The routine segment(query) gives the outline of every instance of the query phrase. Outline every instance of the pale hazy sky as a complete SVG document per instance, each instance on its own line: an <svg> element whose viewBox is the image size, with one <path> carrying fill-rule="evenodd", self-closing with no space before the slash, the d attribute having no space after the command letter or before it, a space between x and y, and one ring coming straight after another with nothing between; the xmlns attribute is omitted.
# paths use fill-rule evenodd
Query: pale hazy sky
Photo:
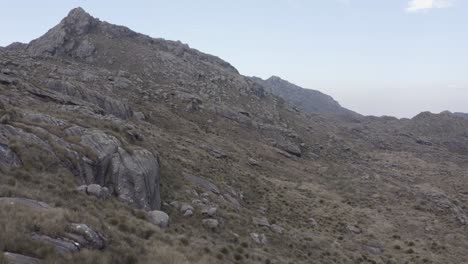
<svg viewBox="0 0 468 264"><path fill-rule="evenodd" d="M230 0L135 0L131 1L61 0L14 0L0 0L1 11L0 22L0 47L15 41L28 42L44 33L66 15L70 9L80 6L94 16L111 23L125 25L136 31L152 36L181 41L199 50L216 55L230 62L244 75L266 77L277 75L301 86L318 90L331 95L344 106L364 114L410 117L422 111L439 112L445 110L468 112L468 0L462 0Z"/></svg>

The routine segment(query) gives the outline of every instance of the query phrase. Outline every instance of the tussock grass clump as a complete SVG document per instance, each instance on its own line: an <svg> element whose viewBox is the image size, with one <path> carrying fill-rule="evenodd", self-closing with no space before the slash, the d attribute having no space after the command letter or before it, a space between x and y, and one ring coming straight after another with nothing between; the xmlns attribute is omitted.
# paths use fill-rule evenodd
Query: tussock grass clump
<svg viewBox="0 0 468 264"><path fill-rule="evenodd" d="M22 162L24 169L28 171L42 171L40 172L49 171L55 171L59 166L58 161L53 154L42 148L36 144L32 143L28 143L20 140L12 140L10 143L10 147L20 158Z"/></svg>
<svg viewBox="0 0 468 264"><path fill-rule="evenodd" d="M31 234L36 233L44 234L49 236L56 237L62 235L65 231L67 224L66 212L61 209L37 209L19 205L0 204L0 251L3 252L7 251L21 254L43 258L49 255L54 255L53 249L49 246L31 240Z"/></svg>

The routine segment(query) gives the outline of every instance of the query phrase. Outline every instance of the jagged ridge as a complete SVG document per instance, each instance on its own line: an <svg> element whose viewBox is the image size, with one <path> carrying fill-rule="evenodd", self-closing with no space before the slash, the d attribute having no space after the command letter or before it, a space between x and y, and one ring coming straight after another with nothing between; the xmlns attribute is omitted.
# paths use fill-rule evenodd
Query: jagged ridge
<svg viewBox="0 0 468 264"><path fill-rule="evenodd" d="M266 80L257 77L253 77L252 79L266 88L269 92L282 98L288 103L297 109L305 112L314 113L329 113L338 114L359 115L354 112L342 107L341 105L330 96L316 90L306 89L291 83L276 76L273 76Z"/></svg>

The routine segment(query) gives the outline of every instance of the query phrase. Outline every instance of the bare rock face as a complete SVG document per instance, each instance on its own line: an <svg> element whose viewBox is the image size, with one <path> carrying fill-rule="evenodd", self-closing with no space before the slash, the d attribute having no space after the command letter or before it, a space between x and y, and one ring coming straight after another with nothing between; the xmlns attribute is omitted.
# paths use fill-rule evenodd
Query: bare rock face
<svg viewBox="0 0 468 264"><path fill-rule="evenodd" d="M21 162L18 157L11 149L8 145L2 144L0 144L0 166L15 167L19 166L21 163Z"/></svg>
<svg viewBox="0 0 468 264"><path fill-rule="evenodd" d="M50 90L59 93L58 97L70 97L76 99L81 100L93 106L101 108L105 114L110 114L123 119L127 119L133 116L133 112L131 108L125 102L121 100L117 100L111 97L97 91L90 89L87 87L75 85L67 81L50 79L45 82L46 87Z"/></svg>
<svg viewBox="0 0 468 264"><path fill-rule="evenodd" d="M25 198L9 197L0 197L0 204L13 206L18 205L25 206L37 209L47 209L51 208L48 204L40 201Z"/></svg>
<svg viewBox="0 0 468 264"><path fill-rule="evenodd" d="M38 56L62 54L66 54L76 49L72 55L74 55L79 58L88 57L94 52L94 50L87 40L80 40L76 38L72 38L69 36L75 36L80 37L87 33L100 22L88 14L81 8L75 8L59 24L50 30L42 37L33 41L27 46L27 50L34 56Z"/></svg>
<svg viewBox="0 0 468 264"><path fill-rule="evenodd" d="M85 173L82 180L87 184L95 183L108 188L114 195L127 202L145 210L152 210L159 209L161 205L160 194L160 186L159 163L158 158L148 151L144 149L139 149L135 150L130 153L121 147L121 143L118 139L99 130L89 130L79 127L73 127L68 129L68 133L72 135L79 135L81 138L81 144L87 146L95 152L96 156L96 160L87 162Z"/></svg>
<svg viewBox="0 0 468 264"><path fill-rule="evenodd" d="M137 205L141 208L146 210L157 209L161 208L160 191L160 186L159 163L156 157L154 157L152 153L144 149L136 150L131 154L122 149L119 149L119 153L115 154L112 160L112 167L115 189L119 197L124 200Z"/></svg>

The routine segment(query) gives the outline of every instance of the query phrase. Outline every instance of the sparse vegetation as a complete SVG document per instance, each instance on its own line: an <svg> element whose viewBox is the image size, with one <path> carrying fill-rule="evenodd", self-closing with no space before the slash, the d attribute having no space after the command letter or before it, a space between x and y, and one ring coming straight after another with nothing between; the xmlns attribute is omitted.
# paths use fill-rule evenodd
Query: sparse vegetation
<svg viewBox="0 0 468 264"><path fill-rule="evenodd" d="M458 263L467 257L468 237L463 226L468 206L466 195L466 140L467 122L449 115L422 115L409 121L374 117L324 115L291 109L290 102L259 90L252 80L238 74L223 62L177 43L154 40L108 25L85 35L98 51L92 60L85 62L70 55L65 60L56 55L42 58L0 50L0 66L14 69L18 83L13 87L0 83L0 197L18 197L34 199L50 204L53 209L41 210L22 206L0 205L0 264L6 263L1 251L9 251L43 259L44 263L146 264L227 263L265 264L278 263ZM109 172L119 166L109 161L125 154L131 163L142 148L158 156L150 161L158 161L161 184L162 210L170 216L169 228L163 230L150 223L147 212L117 196L118 183ZM84 250L61 256L50 246L31 240L32 232L59 238L66 235L69 223L84 223L103 235L108 243L103 250ZM78 185L102 182L112 195L105 200L77 190ZM86 144L81 128L118 140L121 146L106 143ZM158 169L140 169L124 183L146 192L154 181L137 187L137 179ZM278 149L280 142L298 147L301 155L291 155ZM179 207L170 202L186 203L194 207L191 216L184 216ZM215 219L220 223L214 231L203 225L202 219ZM253 223L252 217L265 217L270 223L260 225ZM129 110L145 112L145 121L139 121ZM208 181L200 184L187 179L188 174ZM99 160L98 154L108 149L113 154ZM216 212L209 215L202 209L216 207ZM82 41L73 39L72 51ZM269 226L274 224L285 229L279 231ZM255 241L255 234L266 239Z"/></svg>

